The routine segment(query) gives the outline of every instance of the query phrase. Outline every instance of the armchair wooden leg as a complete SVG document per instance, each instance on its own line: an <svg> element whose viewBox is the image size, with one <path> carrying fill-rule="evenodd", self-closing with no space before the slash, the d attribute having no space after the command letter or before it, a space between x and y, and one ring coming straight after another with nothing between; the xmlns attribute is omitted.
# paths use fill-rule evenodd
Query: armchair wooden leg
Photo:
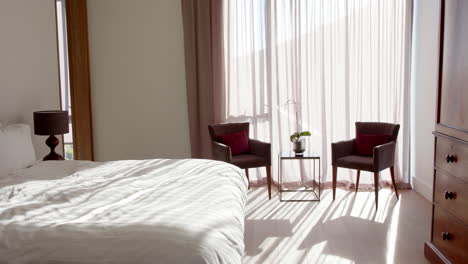
<svg viewBox="0 0 468 264"><path fill-rule="evenodd" d="M333 177L332 182L333 196L333 200L335 200L336 190L337 174L337 167L335 166L333 166Z"/></svg>
<svg viewBox="0 0 468 264"><path fill-rule="evenodd" d="M375 201L376 211L378 208L378 200L379 184L379 172L374 172L374 179L375 197Z"/></svg>
<svg viewBox="0 0 468 264"><path fill-rule="evenodd" d="M250 189L250 182L248 169L246 168L245 170L246 176L248 180L248 189Z"/></svg>
<svg viewBox="0 0 468 264"><path fill-rule="evenodd" d="M356 187L355 191L357 192L358 190L359 183L361 170L357 170L357 174Z"/></svg>
<svg viewBox="0 0 468 264"><path fill-rule="evenodd" d="M266 166L267 177L268 191L269 199L271 199L271 168L270 166Z"/></svg>
<svg viewBox="0 0 468 264"><path fill-rule="evenodd" d="M399 196L396 185L394 173L394 167L392 167L394 166L390 167L390 171L393 187L396 194L397 199L399 199Z"/></svg>

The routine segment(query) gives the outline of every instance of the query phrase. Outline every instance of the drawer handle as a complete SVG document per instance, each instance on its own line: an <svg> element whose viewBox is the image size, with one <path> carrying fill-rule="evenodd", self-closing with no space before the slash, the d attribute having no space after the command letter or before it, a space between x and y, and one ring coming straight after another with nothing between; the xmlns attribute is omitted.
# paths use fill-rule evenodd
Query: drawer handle
<svg viewBox="0 0 468 264"><path fill-rule="evenodd" d="M456 156L451 154L447 154L445 158L446 158L446 162L449 163L455 163L457 161Z"/></svg>
<svg viewBox="0 0 468 264"><path fill-rule="evenodd" d="M442 232L442 238L444 241L448 241L451 240L451 234L448 232Z"/></svg>
<svg viewBox="0 0 468 264"><path fill-rule="evenodd" d="M447 191L445 193L445 199L447 200L451 199L455 199L456 195L456 193Z"/></svg>

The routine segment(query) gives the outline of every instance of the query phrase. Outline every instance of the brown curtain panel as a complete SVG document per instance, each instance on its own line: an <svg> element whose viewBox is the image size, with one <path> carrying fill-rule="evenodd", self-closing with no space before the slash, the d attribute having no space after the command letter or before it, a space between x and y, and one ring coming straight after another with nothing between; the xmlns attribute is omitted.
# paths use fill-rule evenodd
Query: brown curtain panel
<svg viewBox="0 0 468 264"><path fill-rule="evenodd" d="M211 141L208 130L208 125L219 122L224 119L224 81L223 77L224 73L223 52L223 35L222 0L182 0L182 10L184 31L185 51L186 79L191 148L192 158L211 158Z"/></svg>

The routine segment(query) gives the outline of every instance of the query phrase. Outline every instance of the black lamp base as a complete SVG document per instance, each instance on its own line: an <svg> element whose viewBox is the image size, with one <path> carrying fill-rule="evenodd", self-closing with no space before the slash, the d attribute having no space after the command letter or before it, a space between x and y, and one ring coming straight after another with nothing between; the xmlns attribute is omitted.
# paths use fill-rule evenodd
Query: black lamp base
<svg viewBox="0 0 468 264"><path fill-rule="evenodd" d="M64 157L57 153L55 151L56 146L59 144L59 141L54 135L50 135L48 139L46 141L46 145L51 149L50 153L43 158L43 161L52 160L64 160Z"/></svg>

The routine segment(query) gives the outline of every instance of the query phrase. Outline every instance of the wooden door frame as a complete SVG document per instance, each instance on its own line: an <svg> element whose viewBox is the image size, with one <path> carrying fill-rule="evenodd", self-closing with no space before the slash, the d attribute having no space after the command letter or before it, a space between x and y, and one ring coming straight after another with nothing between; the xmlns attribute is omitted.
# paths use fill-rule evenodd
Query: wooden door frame
<svg viewBox="0 0 468 264"><path fill-rule="evenodd" d="M88 29L87 16L87 0L69 0L65 1L67 38L70 93L72 113L73 147L75 160L94 160L94 146L93 131L92 108L90 77Z"/></svg>

